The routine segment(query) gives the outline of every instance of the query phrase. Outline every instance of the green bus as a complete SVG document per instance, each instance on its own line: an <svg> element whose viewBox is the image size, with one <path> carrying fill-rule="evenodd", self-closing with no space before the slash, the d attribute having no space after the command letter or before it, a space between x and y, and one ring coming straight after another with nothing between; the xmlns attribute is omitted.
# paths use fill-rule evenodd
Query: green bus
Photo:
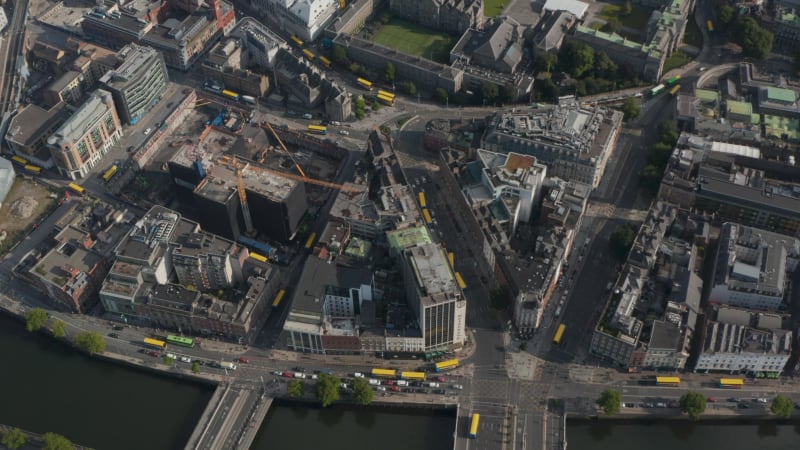
<svg viewBox="0 0 800 450"><path fill-rule="evenodd" d="M168 343L181 346L192 348L196 345L193 339L179 336L169 335L166 339Z"/></svg>

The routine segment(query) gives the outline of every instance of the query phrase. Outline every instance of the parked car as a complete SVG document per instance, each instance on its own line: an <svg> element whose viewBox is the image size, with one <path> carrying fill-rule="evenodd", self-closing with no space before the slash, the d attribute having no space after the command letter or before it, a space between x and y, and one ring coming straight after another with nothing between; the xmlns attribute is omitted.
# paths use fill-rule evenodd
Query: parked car
<svg viewBox="0 0 800 450"><path fill-rule="evenodd" d="M120 331L124 329L124 327L119 325L116 325L111 328L115 331Z"/></svg>
<svg viewBox="0 0 800 450"><path fill-rule="evenodd" d="M250 361L250 359L246 357L239 357L238 361L241 363L249 363Z"/></svg>
<svg viewBox="0 0 800 450"><path fill-rule="evenodd" d="M439 382L445 382L446 380L447 379L443 376L437 376L433 379Z"/></svg>
<svg viewBox="0 0 800 450"><path fill-rule="evenodd" d="M185 363L191 363L192 361L189 357L185 356L181 356L179 360Z"/></svg>
<svg viewBox="0 0 800 450"><path fill-rule="evenodd" d="M349 135L349 131L345 130L339 130L339 134L342 135Z"/></svg>
<svg viewBox="0 0 800 450"><path fill-rule="evenodd" d="M707 400L707 402L712 403L716 403L717 401L718 400L714 397L708 397Z"/></svg>
<svg viewBox="0 0 800 450"><path fill-rule="evenodd" d="M119 338L119 335L116 333L110 333L109 332L108 337L115 338Z"/></svg>
<svg viewBox="0 0 800 450"><path fill-rule="evenodd" d="M308 120L313 119L313 115L309 113L306 113L302 115L303 119L307 119Z"/></svg>
<svg viewBox="0 0 800 450"><path fill-rule="evenodd" d="M460 390L463 390L463 386L459 384L454 384L450 386L454 389Z"/></svg>
<svg viewBox="0 0 800 450"><path fill-rule="evenodd" d="M386 391L386 387L382 386L375 386L376 390L385 392Z"/></svg>
<svg viewBox="0 0 800 450"><path fill-rule="evenodd" d="M389 389L394 392L400 392L400 387L396 386L390 386L390 388Z"/></svg>
<svg viewBox="0 0 800 450"><path fill-rule="evenodd" d="M365 378L364 374L357 372L355 374L354 372L354 377L357 378Z"/></svg>
<svg viewBox="0 0 800 450"><path fill-rule="evenodd" d="M145 136L149 135L152 130L153 129L149 127L145 129L143 133Z"/></svg>

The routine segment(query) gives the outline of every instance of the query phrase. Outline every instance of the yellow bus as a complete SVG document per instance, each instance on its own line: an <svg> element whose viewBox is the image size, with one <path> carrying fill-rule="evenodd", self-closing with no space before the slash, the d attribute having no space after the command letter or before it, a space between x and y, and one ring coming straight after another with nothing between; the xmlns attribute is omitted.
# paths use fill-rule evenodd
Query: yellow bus
<svg viewBox="0 0 800 450"><path fill-rule="evenodd" d="M708 20L707 23L707 27L709 32L713 32L714 30L714 26L712 21L710 20Z"/></svg>
<svg viewBox="0 0 800 450"><path fill-rule="evenodd" d="M565 324L561 323L558 327L553 339L553 344L558 345L559 345L562 339L565 332L566 328Z"/></svg>
<svg viewBox="0 0 800 450"><path fill-rule="evenodd" d="M455 277L458 284L461 289L466 289L467 286L463 279L463 278L459 272L455 272Z"/></svg>
<svg viewBox="0 0 800 450"><path fill-rule="evenodd" d="M11 158L13 162L16 162L21 165L24 166L28 164L28 161L24 158L15 155Z"/></svg>
<svg viewBox="0 0 800 450"><path fill-rule="evenodd" d="M396 370L388 369L372 368L372 376L375 377L392 378L396 378L397 376L397 372Z"/></svg>
<svg viewBox="0 0 800 450"><path fill-rule="evenodd" d="M114 176L117 172L118 170L118 166L116 165L112 165L102 176L102 177L105 182L109 182Z"/></svg>
<svg viewBox="0 0 800 450"><path fill-rule="evenodd" d="M386 95L378 94L377 99L388 106L393 106L395 101L394 98L385 96Z"/></svg>
<svg viewBox="0 0 800 450"><path fill-rule="evenodd" d="M423 211L423 216L426 223L427 224L431 224L432 222L432 218L428 209L423 208L422 213Z"/></svg>
<svg viewBox="0 0 800 450"><path fill-rule="evenodd" d="M297 46L302 47L304 44L304 42L295 35L292 35L291 39Z"/></svg>
<svg viewBox="0 0 800 450"><path fill-rule="evenodd" d="M78 194L82 195L85 193L85 189L81 186L75 183L72 182L68 184L68 187Z"/></svg>
<svg viewBox="0 0 800 450"><path fill-rule="evenodd" d="M406 380L425 381L426 379L426 373L424 372L418 372L404 371L399 375L402 379Z"/></svg>
<svg viewBox="0 0 800 450"><path fill-rule="evenodd" d="M454 252L449 252L448 255L448 260L451 266L451 268L454 268Z"/></svg>
<svg viewBox="0 0 800 450"><path fill-rule="evenodd" d="M309 60L313 61L316 57L316 55L308 49L304 49L303 52L303 53Z"/></svg>
<svg viewBox="0 0 800 450"><path fill-rule="evenodd" d="M681 381L679 377L656 377L656 384L660 386L679 386Z"/></svg>
<svg viewBox="0 0 800 450"><path fill-rule="evenodd" d="M281 289L277 294L273 302L272 303L272 307L273 309L277 309L280 305L282 301L283 298L285 297L286 291L285 289Z"/></svg>
<svg viewBox="0 0 800 450"><path fill-rule="evenodd" d="M473 439L477 438L478 429L480 420L480 416L478 413L474 413L472 416L470 428L469 437Z"/></svg>
<svg viewBox="0 0 800 450"><path fill-rule="evenodd" d="M424 192L419 192L418 195L420 206L420 207L424 208L428 207L427 206L426 198Z"/></svg>
<svg viewBox="0 0 800 450"><path fill-rule="evenodd" d="M680 90L681 89L681 85L678 84L671 88L672 89L668 92L671 96L675 96Z"/></svg>
<svg viewBox="0 0 800 450"><path fill-rule="evenodd" d="M327 134L327 127L319 125L308 125L307 129L309 133L322 135Z"/></svg>
<svg viewBox="0 0 800 450"><path fill-rule="evenodd" d="M250 258L251 258L261 262L266 262L268 261L267 257L264 256L258 253L252 252L249 254Z"/></svg>
<svg viewBox="0 0 800 450"><path fill-rule="evenodd" d="M394 94L387 91L381 90L379 88L378 92L378 96L383 96L392 100L394 100L396 96Z"/></svg>
<svg viewBox="0 0 800 450"><path fill-rule="evenodd" d="M166 342L159 340L151 338L144 338L143 343L144 345L148 347L155 348L163 350L166 349L167 345Z"/></svg>
<svg viewBox="0 0 800 450"><path fill-rule="evenodd" d="M327 68L330 68L332 64L331 60L330 60L326 57L322 55L321 54L318 58L321 63Z"/></svg>
<svg viewBox="0 0 800 450"><path fill-rule="evenodd" d="M311 250L315 241L316 237L316 233L312 232L309 236L305 244L305 249L307 250Z"/></svg>
<svg viewBox="0 0 800 450"><path fill-rule="evenodd" d="M457 359L452 359L450 360L443 361L435 364L435 371L438 372L442 372L442 371L455 369L459 367L460 361Z"/></svg>
<svg viewBox="0 0 800 450"><path fill-rule="evenodd" d="M356 81L361 86L365 89L370 90L372 90L373 84L373 83L363 78L358 77Z"/></svg>
<svg viewBox="0 0 800 450"><path fill-rule="evenodd" d="M24 169L31 173L32 173L37 175L41 173L42 169L41 167L34 165L29 164L24 166Z"/></svg>
<svg viewBox="0 0 800 450"><path fill-rule="evenodd" d="M741 389L744 385L744 379L739 379L723 378L719 380L719 388L728 388Z"/></svg>

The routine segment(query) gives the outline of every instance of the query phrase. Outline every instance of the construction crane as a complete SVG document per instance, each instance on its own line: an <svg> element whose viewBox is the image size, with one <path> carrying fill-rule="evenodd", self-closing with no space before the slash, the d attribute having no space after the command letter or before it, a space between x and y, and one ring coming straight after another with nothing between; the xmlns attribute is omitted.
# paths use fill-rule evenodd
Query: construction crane
<svg viewBox="0 0 800 450"><path fill-rule="evenodd" d="M239 166L235 155L233 157L231 165L235 170L237 182L237 190L239 195L246 231L249 236L253 233L254 229L246 195L242 172L243 168Z"/></svg>
<svg viewBox="0 0 800 450"><path fill-rule="evenodd" d="M241 178L241 171L246 168L252 170L276 175L302 182L312 184L319 186L343 191L347 192L358 193L364 192L363 188L356 186L348 186L321 180L284 172L268 168L248 164L240 168L236 162L235 157L232 162L229 157L224 156L217 160L218 164L234 168L237 174L237 183ZM240 193L240 199L243 195L243 189ZM243 200L243 211L246 203Z"/></svg>
<svg viewBox="0 0 800 450"><path fill-rule="evenodd" d="M292 160L295 166L300 174L303 178L307 178L305 173L299 164L294 158L282 141L274 129L269 122L263 122L278 142L280 146L287 154Z"/></svg>

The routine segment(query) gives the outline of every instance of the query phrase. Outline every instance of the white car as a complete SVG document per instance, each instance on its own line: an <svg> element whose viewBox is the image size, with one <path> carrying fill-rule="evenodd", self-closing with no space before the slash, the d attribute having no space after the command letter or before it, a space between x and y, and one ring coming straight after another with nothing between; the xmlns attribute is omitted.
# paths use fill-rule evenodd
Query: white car
<svg viewBox="0 0 800 450"><path fill-rule="evenodd" d="M336 121L330 121L330 125L336 126L340 126L341 124L340 122Z"/></svg>
<svg viewBox="0 0 800 450"><path fill-rule="evenodd" d="M173 360L177 359L177 356L173 354L169 353L165 353L167 354L165 356Z"/></svg>
<svg viewBox="0 0 800 450"><path fill-rule="evenodd" d="M369 379L368 381L370 385L380 385L380 381L376 379Z"/></svg>
<svg viewBox="0 0 800 450"><path fill-rule="evenodd" d="M439 384L435 382L430 382L429 385L429 387L434 388L438 388L439 386Z"/></svg>
<svg viewBox="0 0 800 450"><path fill-rule="evenodd" d="M378 386L375 388L379 391L384 391L385 393L386 389L384 386Z"/></svg>
<svg viewBox="0 0 800 450"><path fill-rule="evenodd" d="M349 135L349 131L345 130L341 130L340 129L339 134L344 135Z"/></svg>
<svg viewBox="0 0 800 450"><path fill-rule="evenodd" d="M148 126L148 128L144 130L143 134L146 136L149 135L152 130L152 128L149 128Z"/></svg>
<svg viewBox="0 0 800 450"><path fill-rule="evenodd" d="M451 386L453 389L462 390L463 390L463 386L459 384L454 384Z"/></svg>
<svg viewBox="0 0 800 450"><path fill-rule="evenodd" d="M180 361L187 363L191 363L191 359L190 358L185 356L181 356L180 359Z"/></svg>
<svg viewBox="0 0 800 450"><path fill-rule="evenodd" d="M365 378L365 376L361 373L356 372L355 374L354 372L354 377L357 378Z"/></svg>

